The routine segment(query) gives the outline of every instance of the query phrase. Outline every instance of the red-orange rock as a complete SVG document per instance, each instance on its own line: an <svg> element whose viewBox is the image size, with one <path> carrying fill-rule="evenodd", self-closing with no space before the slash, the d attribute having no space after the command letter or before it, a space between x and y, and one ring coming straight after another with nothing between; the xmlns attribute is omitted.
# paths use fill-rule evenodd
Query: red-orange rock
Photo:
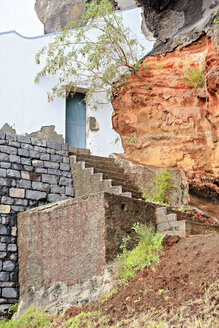
<svg viewBox="0 0 219 328"><path fill-rule="evenodd" d="M153 165L163 167L169 166L182 168L190 172L201 172L208 175L219 177L219 55L217 47L213 44L210 37L202 36L199 40L187 46L180 46L170 53L153 57L147 57L144 63L150 68L151 74L141 66L140 71L142 78L135 74L129 78L129 88L121 88L119 96L114 98L113 103L114 108L113 125L122 138L123 146L130 159L145 165ZM183 81L186 71L193 66L197 70L203 62L205 66L205 82L202 88L196 89Z"/></svg>

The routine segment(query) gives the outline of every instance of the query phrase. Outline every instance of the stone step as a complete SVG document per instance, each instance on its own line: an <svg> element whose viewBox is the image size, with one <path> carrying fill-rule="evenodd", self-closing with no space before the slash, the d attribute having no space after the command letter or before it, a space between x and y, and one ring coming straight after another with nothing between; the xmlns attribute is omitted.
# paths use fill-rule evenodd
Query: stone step
<svg viewBox="0 0 219 328"><path fill-rule="evenodd" d="M90 155L90 150L85 148L78 148L69 146L69 153L70 157L72 155L83 155L81 156L86 155L84 156Z"/></svg>
<svg viewBox="0 0 219 328"><path fill-rule="evenodd" d="M138 199L142 199L141 196L142 195L140 195L135 192L130 190L128 191L126 190L122 187L123 192L131 192L133 198Z"/></svg>
<svg viewBox="0 0 219 328"><path fill-rule="evenodd" d="M112 189L108 192L115 194L120 195L122 194L122 187L120 186L114 186L110 188Z"/></svg>
<svg viewBox="0 0 219 328"><path fill-rule="evenodd" d="M84 162L76 162L76 165L81 165L85 170L89 171L94 174L101 174L102 176L102 180L111 179L112 181L112 185L118 186L116 185L122 185L129 191L130 188L133 190L131 191L139 192L138 188L136 188L135 186L129 188L130 184L132 186L133 181L131 180L127 177L120 174L118 177L118 172L112 171L111 173L109 172L105 173L101 171L103 170L97 170L91 166L90 167L86 167L86 163ZM80 164L81 163L83 164Z"/></svg>
<svg viewBox="0 0 219 328"><path fill-rule="evenodd" d="M182 232L169 230L168 232L168 230L164 232L163 231L164 235L177 236L182 237L180 238L186 237L186 234L183 230Z"/></svg>
<svg viewBox="0 0 219 328"><path fill-rule="evenodd" d="M118 175L116 172L112 172L110 175L110 173L100 172L103 174L103 178L106 179L112 179L116 183L120 183L126 185L126 186L133 185L133 180L132 180L127 177L122 175ZM94 168L94 172L96 173L96 171ZM138 190L137 187L136 190Z"/></svg>
<svg viewBox="0 0 219 328"><path fill-rule="evenodd" d="M132 198L132 193L130 192L122 192L121 196L126 196L124 197Z"/></svg>
<svg viewBox="0 0 219 328"><path fill-rule="evenodd" d="M111 168L107 167L107 173L100 173L105 170L100 168L92 170L90 170L91 174L93 171L93 174L99 176L100 181L112 180L111 181L111 186L122 186L122 192L130 196L130 192L134 198L141 198L141 192L134 186L132 186L132 181L127 176L123 177L123 169L118 170L121 172L112 171L112 169L110 173L110 169ZM78 165L82 165L83 169L85 168L89 170L90 169L93 169L93 166L90 164L88 164L84 161L76 161L78 160L78 156L71 156L72 160ZM102 168L104 168L104 165L102 165ZM85 159L85 156L82 157Z"/></svg>
<svg viewBox="0 0 219 328"><path fill-rule="evenodd" d="M181 221L176 221L160 223L157 226L157 228L159 232L164 232L168 230L173 231L171 230L176 231L178 231L184 229L185 225L185 220Z"/></svg>
<svg viewBox="0 0 219 328"><path fill-rule="evenodd" d="M93 163L89 163L85 161L86 165L86 167L92 167L94 168L96 172L109 173L109 175L112 171L112 173L116 173L118 175L123 175L128 177L129 176L125 174L123 169L118 167L114 165L98 164Z"/></svg>
<svg viewBox="0 0 219 328"><path fill-rule="evenodd" d="M131 184L124 184L126 183L122 184L123 187L125 191L130 191L135 193L141 196L142 194L142 192L134 186ZM113 179L112 184L114 181Z"/></svg>
<svg viewBox="0 0 219 328"><path fill-rule="evenodd" d="M78 161L82 160L88 163L103 163L114 164L115 162L116 161L112 158L106 157L97 156L89 155L78 154L80 155L77 155L77 159Z"/></svg>

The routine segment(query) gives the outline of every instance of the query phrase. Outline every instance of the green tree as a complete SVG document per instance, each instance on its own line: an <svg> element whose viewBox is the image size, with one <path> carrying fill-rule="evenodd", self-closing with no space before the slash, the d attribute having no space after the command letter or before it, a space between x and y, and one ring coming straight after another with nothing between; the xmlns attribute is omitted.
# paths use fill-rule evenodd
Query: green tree
<svg viewBox="0 0 219 328"><path fill-rule="evenodd" d="M141 63L137 57L138 42L131 32L129 28L124 27L121 14L114 12L112 5L108 0L94 0L90 3L85 5L85 9L80 18L81 24L81 28L75 28L75 24L73 23L70 30L64 30L60 32L48 46L42 48L36 55L36 63L44 62L44 66L35 78L36 83L42 76L57 75L59 79L57 83L48 94L49 100L53 100L54 96L62 97L66 97L70 94L73 95L79 87L87 89L86 96L86 102L92 107L96 107L96 101L93 95L97 91L104 92L106 96L106 100L110 102L112 94L116 92L118 88L124 85L128 86L127 80L129 75L138 71ZM143 55L144 48L140 47ZM149 71L147 67L144 69ZM86 26L83 25L87 22Z"/></svg>

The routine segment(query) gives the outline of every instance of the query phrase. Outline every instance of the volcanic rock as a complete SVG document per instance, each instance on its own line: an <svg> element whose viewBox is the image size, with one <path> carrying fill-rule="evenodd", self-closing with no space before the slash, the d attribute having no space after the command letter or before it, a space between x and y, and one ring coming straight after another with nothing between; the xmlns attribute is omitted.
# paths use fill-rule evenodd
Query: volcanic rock
<svg viewBox="0 0 219 328"><path fill-rule="evenodd" d="M35 6L35 10L40 20L44 25L44 32L45 34L58 31L62 29L68 28L73 21L78 22L79 17L83 10L85 5L90 0L58 0L60 1L54 0L36 0ZM114 0L112 2L116 9L117 4Z"/></svg>
<svg viewBox="0 0 219 328"><path fill-rule="evenodd" d="M178 1L174 0L138 0L139 4L144 8L144 19L146 27L145 35L148 36L148 29L157 40L151 54L159 54L171 51L177 46L181 44L188 44L197 39L203 31L207 32L212 21L212 15L219 5L219 0L195 0L191 1L187 0L182 0Z"/></svg>
<svg viewBox="0 0 219 328"><path fill-rule="evenodd" d="M35 6L35 10L40 20L44 25L44 30L45 34L58 31L62 29L66 28L67 24L75 20L77 20L84 7L86 0L64 0L60 1L54 0L36 0Z"/></svg>
<svg viewBox="0 0 219 328"><path fill-rule="evenodd" d="M113 123L114 129L120 134L126 155L132 160L141 164L162 167L172 166L184 169L188 174L189 179L193 182L193 187L206 194L213 195L218 199L219 191L219 86L219 55L217 45L212 42L212 38L204 34L200 39L187 46L179 46L171 53L147 57L138 73L131 76L128 82L129 88L122 87L118 96L114 98L113 103L114 108ZM204 70L203 74L204 82L202 87L196 89L185 80L185 75L190 71L196 72Z"/></svg>

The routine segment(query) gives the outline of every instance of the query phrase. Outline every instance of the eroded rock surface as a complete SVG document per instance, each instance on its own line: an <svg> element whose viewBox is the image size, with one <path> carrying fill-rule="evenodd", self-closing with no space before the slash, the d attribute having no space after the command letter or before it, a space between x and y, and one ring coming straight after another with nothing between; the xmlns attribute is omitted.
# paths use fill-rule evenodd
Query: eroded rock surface
<svg viewBox="0 0 219 328"><path fill-rule="evenodd" d="M73 21L77 21L87 2L91 2L88 0L58 0L60 1L54 0L36 0L35 6L35 10L40 20L44 25L44 30L45 34L58 31L62 29L68 28L70 23ZM112 0L113 5L117 8L117 1Z"/></svg>
<svg viewBox="0 0 219 328"><path fill-rule="evenodd" d="M146 71L141 67L142 79L136 74L129 79L130 88L122 88L119 97L115 98L113 104L114 108L113 125L122 138L123 146L130 159L145 165L154 165L162 167L169 166L183 168L188 174L190 180L196 189L210 195L218 198L219 192L219 185L218 181L219 173L219 59L218 48L212 42L211 38L205 35L187 47L179 46L171 53L154 57L147 57L144 63L148 66L151 72ZM205 67L205 82L202 88L196 89L183 81L186 70L192 67L196 70L200 68L202 62Z"/></svg>
<svg viewBox="0 0 219 328"><path fill-rule="evenodd" d="M77 19L82 11L87 0L65 0L61 1L53 0L36 0L35 6L35 10L40 20L44 25L44 30L45 34L58 31L66 27L66 25L72 21Z"/></svg>
<svg viewBox="0 0 219 328"><path fill-rule="evenodd" d="M159 54L171 51L177 46L181 44L188 44L197 39L203 31L207 31L212 20L211 19L212 14L219 5L219 0L195 0L191 1L187 0L182 0L178 1L172 0L138 0L139 4L144 8L144 12L145 24L148 29L157 40L157 41L151 53L154 54Z"/></svg>

